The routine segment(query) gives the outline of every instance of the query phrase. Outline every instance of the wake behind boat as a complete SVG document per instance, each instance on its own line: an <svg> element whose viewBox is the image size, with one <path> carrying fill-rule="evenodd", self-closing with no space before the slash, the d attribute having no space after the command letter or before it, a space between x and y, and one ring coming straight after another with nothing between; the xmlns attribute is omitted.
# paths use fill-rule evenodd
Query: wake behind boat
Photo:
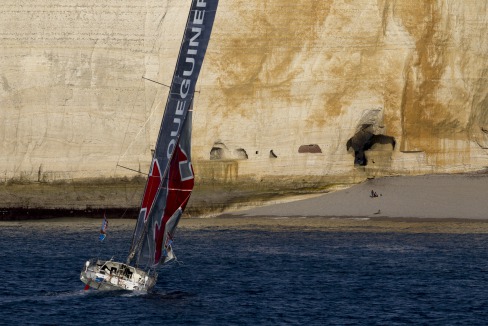
<svg viewBox="0 0 488 326"><path fill-rule="evenodd" d="M192 106L195 87L210 37L218 3L218 0L193 0L191 6L162 121L141 205L140 211L134 231L129 254L125 263L109 260L91 259L86 262L80 276L81 281L91 288L104 291L112 290L149 291L157 282L157 268L175 258L172 247L174 233L190 197L194 184L194 174L191 162L191 140Z"/></svg>

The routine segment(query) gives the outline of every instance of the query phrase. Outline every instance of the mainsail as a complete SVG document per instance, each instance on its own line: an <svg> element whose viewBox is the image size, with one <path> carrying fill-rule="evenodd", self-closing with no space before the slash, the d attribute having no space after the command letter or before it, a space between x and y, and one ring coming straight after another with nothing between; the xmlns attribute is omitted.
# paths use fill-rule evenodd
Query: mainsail
<svg viewBox="0 0 488 326"><path fill-rule="evenodd" d="M218 0L193 0L187 22L161 125L137 222L134 232L131 246L127 262L150 267L154 267L174 258L171 247L172 239L180 218L189 200L194 183L194 176L191 161L191 142L192 106L197 79L200 72L209 40L218 3Z"/></svg>

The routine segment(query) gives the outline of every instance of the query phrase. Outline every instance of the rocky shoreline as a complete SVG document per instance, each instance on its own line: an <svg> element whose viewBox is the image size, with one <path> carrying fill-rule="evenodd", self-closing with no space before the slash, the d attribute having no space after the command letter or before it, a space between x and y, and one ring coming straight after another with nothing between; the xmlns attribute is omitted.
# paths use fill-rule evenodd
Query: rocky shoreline
<svg viewBox="0 0 488 326"><path fill-rule="evenodd" d="M78 182L37 183L5 183L0 186L0 220L25 220L70 217L89 217L98 218L104 214L113 219L136 219L145 185L145 180L136 177L136 179L102 180L93 180ZM255 207L284 200L288 201L297 196L306 196L312 194L322 194L332 190L338 185L334 184L323 186L303 182L300 187L295 187L296 183L291 182L287 184L243 182L239 185L234 183L197 184L191 197L184 216L189 217L202 217L215 216L226 212Z"/></svg>

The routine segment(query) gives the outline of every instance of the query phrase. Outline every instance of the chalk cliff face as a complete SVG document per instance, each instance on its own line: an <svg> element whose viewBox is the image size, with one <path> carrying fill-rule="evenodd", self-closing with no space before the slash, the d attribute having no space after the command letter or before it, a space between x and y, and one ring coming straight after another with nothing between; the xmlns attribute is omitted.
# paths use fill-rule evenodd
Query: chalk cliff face
<svg viewBox="0 0 488 326"><path fill-rule="evenodd" d="M333 1L221 0L212 38L197 89L194 111L193 156L198 182L250 180L290 180L359 180L367 176L470 171L485 168L488 156L488 3L484 0L341 0ZM0 3L0 172L4 180L17 179L37 181L75 180L91 178L131 176L133 172L115 166L120 165L147 172L168 89L140 77L170 83L190 2L179 0L92 0L20 2L16 0L5 0Z"/></svg>

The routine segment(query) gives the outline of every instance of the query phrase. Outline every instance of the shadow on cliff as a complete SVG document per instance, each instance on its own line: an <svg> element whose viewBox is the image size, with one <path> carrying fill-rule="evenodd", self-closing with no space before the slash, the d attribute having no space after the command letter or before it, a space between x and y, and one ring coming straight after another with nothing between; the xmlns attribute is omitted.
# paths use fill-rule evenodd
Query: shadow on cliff
<svg viewBox="0 0 488 326"><path fill-rule="evenodd" d="M396 141L393 137L385 135L379 134L374 134L368 130L372 126L368 125L363 125L361 129L352 137L347 141L346 146L348 152L351 148L354 152L354 165L365 166L369 163L368 162L365 152L369 150L376 144L380 144L385 145L390 144L393 151L396 145Z"/></svg>

